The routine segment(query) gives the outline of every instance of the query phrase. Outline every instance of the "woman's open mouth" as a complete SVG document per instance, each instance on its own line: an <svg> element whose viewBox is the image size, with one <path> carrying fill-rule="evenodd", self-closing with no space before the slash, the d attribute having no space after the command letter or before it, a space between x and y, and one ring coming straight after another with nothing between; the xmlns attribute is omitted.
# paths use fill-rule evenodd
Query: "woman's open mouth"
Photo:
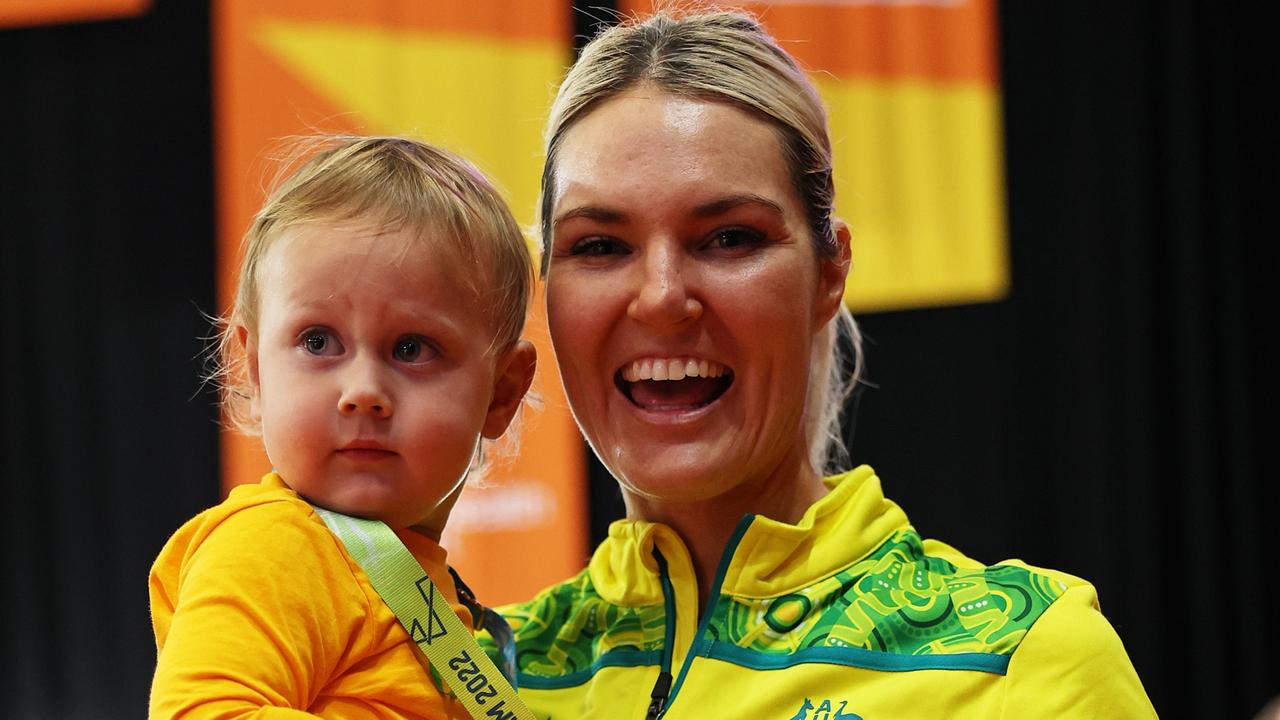
<svg viewBox="0 0 1280 720"><path fill-rule="evenodd" d="M615 385L635 406L652 411L676 411L697 409L710 404L723 395L733 383L733 371L717 362L696 358L683 357L679 358L646 358L634 361L615 372Z"/></svg>

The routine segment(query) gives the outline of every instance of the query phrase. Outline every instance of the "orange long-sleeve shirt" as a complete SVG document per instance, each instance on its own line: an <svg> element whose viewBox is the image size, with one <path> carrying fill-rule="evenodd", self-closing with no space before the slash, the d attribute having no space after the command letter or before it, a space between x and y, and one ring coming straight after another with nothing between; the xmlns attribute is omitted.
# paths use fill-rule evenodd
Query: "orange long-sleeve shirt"
<svg viewBox="0 0 1280 720"><path fill-rule="evenodd" d="M259 484L236 487L225 502L196 516L177 531L157 557L150 575L151 610L159 655L149 703L151 718L291 718L314 717L367 718L470 718L461 704L439 692L410 638L357 565L308 504L285 486L279 477L269 473ZM456 588L447 569L445 549L427 538L408 530L396 532L469 628L472 615L457 601Z"/></svg>

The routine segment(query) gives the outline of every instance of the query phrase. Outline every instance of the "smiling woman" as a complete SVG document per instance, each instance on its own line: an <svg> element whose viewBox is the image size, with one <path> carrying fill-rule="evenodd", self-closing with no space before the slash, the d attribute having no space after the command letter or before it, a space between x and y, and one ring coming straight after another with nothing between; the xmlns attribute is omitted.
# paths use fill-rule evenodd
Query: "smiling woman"
<svg viewBox="0 0 1280 720"><path fill-rule="evenodd" d="M575 349L559 354L567 395L589 442L622 486L630 513L669 524L684 538L707 538L693 547L721 548L743 512L767 506L793 520L824 493L818 471L810 466L804 423L806 377L817 337L839 309L848 263L848 232L838 225L832 257L819 259L773 128L734 105L672 95L651 87L640 87L608 100L576 123L558 149L547 281L548 321L556 346ZM701 378L701 362L721 368L718 378ZM641 373L650 366L650 379L627 380L627 371ZM696 505L712 501L724 510L710 514ZM685 370L691 361L700 369L692 379ZM704 592L712 578L700 575Z"/></svg>
<svg viewBox="0 0 1280 720"><path fill-rule="evenodd" d="M517 635L521 693L539 715L568 718L746 717L777 719L1152 717L1154 713L1115 633L1098 611L1092 586L1076 577L1011 561L986 567L940 542L921 539L866 466L823 477L841 457L830 444L844 385L843 364L833 357L837 324L845 322L857 347L857 331L840 302L850 265L849 230L832 215L831 151L822 103L799 67L749 15L715 12L652 18L607 30L588 45L562 85L550 115L541 207L548 321L569 404L588 442L620 486L627 510L581 574L506 612Z"/></svg>

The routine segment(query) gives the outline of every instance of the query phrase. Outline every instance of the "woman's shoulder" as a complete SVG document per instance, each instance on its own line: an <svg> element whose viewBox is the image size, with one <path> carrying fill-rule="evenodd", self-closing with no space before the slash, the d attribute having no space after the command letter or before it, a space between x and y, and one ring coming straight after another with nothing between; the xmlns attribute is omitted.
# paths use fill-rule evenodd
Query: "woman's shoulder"
<svg viewBox="0 0 1280 720"><path fill-rule="evenodd" d="M618 603L595 587L589 570L585 569L573 577L544 589L530 600L496 608L510 626L515 643L519 649L520 684L542 687L575 685L590 676L592 667L606 654L615 660L626 657L629 663L656 655L663 643L666 620L666 609L660 597L656 602ZM477 640L491 656L497 654L497 644L485 631L477 631Z"/></svg>
<svg viewBox="0 0 1280 720"><path fill-rule="evenodd" d="M834 573L809 577L805 583L780 596L735 596L721 637L747 651L764 654L811 654L814 660L829 660L876 669L966 669L1003 673L1025 637L1041 617L1073 587L1091 588L1083 580L1014 562L983 565L941 542L923 539L910 525L897 529L870 552L854 559Z"/></svg>
<svg viewBox="0 0 1280 720"><path fill-rule="evenodd" d="M1039 615L1011 655L1007 673L1004 715L1008 717L1051 717L1084 716L1107 718L1155 718L1156 714L1118 633L1101 611L1097 592L1092 584L1059 571L1033 567L1035 572L1061 579L1066 587L1059 597Z"/></svg>
<svg viewBox="0 0 1280 720"><path fill-rule="evenodd" d="M584 569L574 576L546 588L527 601L502 606L496 609L508 622L517 643L523 648L527 648L539 638L553 633L573 616L585 610L599 606L603 601L593 584L588 570Z"/></svg>
<svg viewBox="0 0 1280 720"><path fill-rule="evenodd" d="M1034 631L1037 639L1057 632L1064 626L1076 626L1079 631L1073 644L1086 647L1096 640L1109 644L1116 634L1102 614L1096 588L1088 580L1060 570L1033 565L1016 558L985 564L968 557L948 544L927 538L921 542L921 558L942 560L948 589L962 588L969 583L984 585L988 600L1005 609L1005 615L1023 615L1024 626L1018 636L1017 648L1021 648L1027 635ZM1014 593L1024 598L1033 597L1038 601L1019 603L1014 597Z"/></svg>
<svg viewBox="0 0 1280 720"><path fill-rule="evenodd" d="M1004 671L1007 681L1004 712L1005 717L1061 717L1089 714L1083 704L1098 717L1156 717L1118 634L1102 613L1097 591L1090 582L1072 574L1011 559L988 565L975 561L949 545L935 540L922 540L919 549L919 564L930 565L939 575L965 635L1006 658Z"/></svg>

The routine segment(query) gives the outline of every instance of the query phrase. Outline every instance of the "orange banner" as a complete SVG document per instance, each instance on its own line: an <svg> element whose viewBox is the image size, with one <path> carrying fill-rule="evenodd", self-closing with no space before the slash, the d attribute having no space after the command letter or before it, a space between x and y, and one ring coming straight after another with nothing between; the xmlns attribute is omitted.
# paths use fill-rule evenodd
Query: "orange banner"
<svg viewBox="0 0 1280 720"><path fill-rule="evenodd" d="M278 138L321 131L413 135L471 158L508 193L518 221L532 227L542 161L540 133L552 92L571 58L569 5L559 0L511 3L500 0L473 0L467 3L424 3L408 0L351 3L340 0L216 0L213 14L218 202L219 304L228 307L234 295L240 239L263 199L263 183L274 168L265 153ZM540 295L527 334L539 348L539 371L533 387L545 407L525 414L518 460L490 474L483 487L468 487L455 509L444 538L451 562L487 604L526 599L538 590L583 568L586 558L584 447L565 403L547 338ZM256 481L269 467L258 440L226 432L223 443L224 486Z"/></svg>
<svg viewBox="0 0 1280 720"><path fill-rule="evenodd" d="M827 105L834 148L838 212L852 227L854 266L845 299L854 310L884 310L996 300L1007 294L1009 279L995 10L993 0L789 0L762 2L737 0L725 6L745 8L757 14L775 37L809 72ZM651 12L652 2L633 0L619 4L627 14Z"/></svg>
<svg viewBox="0 0 1280 720"><path fill-rule="evenodd" d="M151 0L0 0L0 27L30 26L113 19L141 15L150 9Z"/></svg>

